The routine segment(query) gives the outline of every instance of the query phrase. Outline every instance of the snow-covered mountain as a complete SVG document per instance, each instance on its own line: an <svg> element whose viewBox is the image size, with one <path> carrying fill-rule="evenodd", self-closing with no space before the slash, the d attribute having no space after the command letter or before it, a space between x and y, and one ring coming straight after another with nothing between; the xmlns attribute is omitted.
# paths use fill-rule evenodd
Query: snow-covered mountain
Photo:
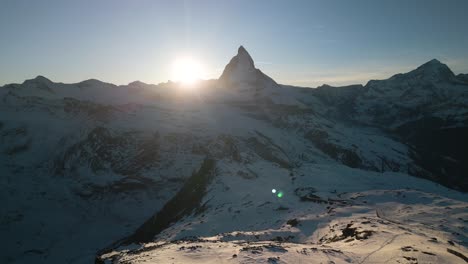
<svg viewBox="0 0 468 264"><path fill-rule="evenodd" d="M0 87L0 195L3 205L0 211L1 263L141 263L348 263L461 263L467 259L468 183L468 83L464 74L454 75L446 65L433 60L408 73L396 75L388 79L344 87L323 86L313 89L281 85L257 69L249 53L241 46L218 80L201 81L194 90L172 82L156 85L135 82L119 86L92 79L73 84L55 83L42 76L20 83Z"/></svg>

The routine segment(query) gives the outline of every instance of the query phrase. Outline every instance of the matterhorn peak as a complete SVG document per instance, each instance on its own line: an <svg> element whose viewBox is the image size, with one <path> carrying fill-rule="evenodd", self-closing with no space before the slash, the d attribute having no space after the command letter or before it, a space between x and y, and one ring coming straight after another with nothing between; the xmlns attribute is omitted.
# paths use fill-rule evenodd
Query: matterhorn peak
<svg viewBox="0 0 468 264"><path fill-rule="evenodd" d="M255 68L253 59L252 59L250 55L245 48L241 45L238 49L238 54L232 59L237 58L238 62L238 63L242 64L242 66L250 68Z"/></svg>
<svg viewBox="0 0 468 264"><path fill-rule="evenodd" d="M271 83L271 82L276 84L271 78L262 73L259 69L255 68L254 62L251 56L243 46L238 47L238 52L236 56L234 56L226 66L222 74L219 79L223 82L227 84L238 83L256 83L261 82L266 80Z"/></svg>

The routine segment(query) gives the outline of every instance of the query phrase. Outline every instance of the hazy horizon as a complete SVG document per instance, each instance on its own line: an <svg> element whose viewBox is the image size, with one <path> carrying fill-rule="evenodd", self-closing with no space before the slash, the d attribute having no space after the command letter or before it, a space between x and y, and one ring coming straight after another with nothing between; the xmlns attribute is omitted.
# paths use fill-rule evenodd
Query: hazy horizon
<svg viewBox="0 0 468 264"><path fill-rule="evenodd" d="M409 71L434 58L446 64L456 73L468 73L468 33L466 27L468 19L464 13L468 6L467 1L393 1L389 2L359 1L351 3L346 1L296 1L292 3L276 1L241 1L231 2L209 1L173 1L169 3L156 1L79 1L50 1L46 2L21 1L0 1L0 34L3 40L0 52L0 84L17 83L42 75L56 82L73 83L89 79L95 79L120 85L138 80L147 83L157 84L171 79L171 65L180 57L191 57L204 66L200 78L214 79L219 77L224 67L236 53L239 45L244 45L255 61L256 66L279 83L298 86L315 87L323 84L336 85L363 84L372 79L384 79L398 73Z"/></svg>

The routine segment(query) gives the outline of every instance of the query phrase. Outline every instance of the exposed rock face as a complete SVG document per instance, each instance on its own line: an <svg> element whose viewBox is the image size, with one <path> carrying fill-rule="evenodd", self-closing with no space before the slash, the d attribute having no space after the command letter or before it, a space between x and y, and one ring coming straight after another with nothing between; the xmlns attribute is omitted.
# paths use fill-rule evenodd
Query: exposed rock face
<svg viewBox="0 0 468 264"><path fill-rule="evenodd" d="M262 73L259 69L255 68L254 62L250 55L244 47L240 45L237 55L233 57L229 63L228 63L219 79L223 83L229 85L240 84L245 83L259 85L271 85L276 83L273 79Z"/></svg>

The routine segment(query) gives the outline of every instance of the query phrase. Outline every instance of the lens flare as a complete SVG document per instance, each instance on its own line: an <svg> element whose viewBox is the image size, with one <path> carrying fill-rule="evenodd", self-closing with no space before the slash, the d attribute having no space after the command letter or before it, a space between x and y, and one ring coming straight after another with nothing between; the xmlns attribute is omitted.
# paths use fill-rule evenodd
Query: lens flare
<svg viewBox="0 0 468 264"><path fill-rule="evenodd" d="M272 189L272 193L275 194L276 193L276 189Z"/></svg>
<svg viewBox="0 0 468 264"><path fill-rule="evenodd" d="M281 192L278 192L277 196L278 198L282 198L283 196L283 192L279 191Z"/></svg>

